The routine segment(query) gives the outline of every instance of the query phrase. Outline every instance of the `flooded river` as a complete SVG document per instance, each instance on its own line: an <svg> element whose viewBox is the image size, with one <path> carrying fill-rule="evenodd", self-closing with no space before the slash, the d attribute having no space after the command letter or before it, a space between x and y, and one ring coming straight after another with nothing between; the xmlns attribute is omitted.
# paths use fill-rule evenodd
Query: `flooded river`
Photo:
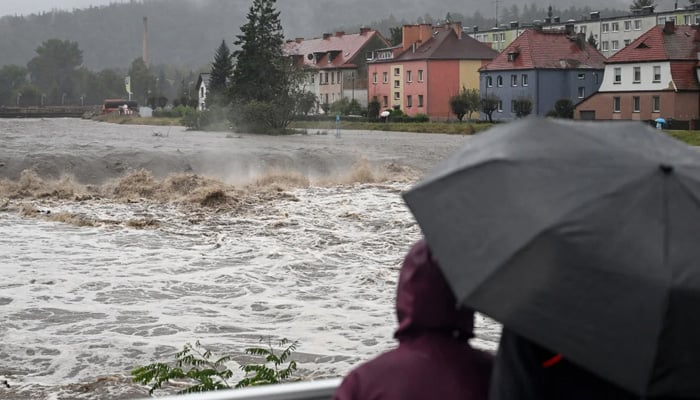
<svg viewBox="0 0 700 400"><path fill-rule="evenodd" d="M0 381L8 380L9 388L0 385L0 399L90 399L139 398L147 395L147 388L130 383L129 373L133 368L157 361L171 361L184 344L198 341L218 354L233 354L244 362L244 348L260 345L260 338L298 340L299 378L310 379L341 376L353 366L393 346L395 284L402 257L421 232L399 195L435 164L469 139L462 136L377 132L344 131L340 137L321 131L281 137L222 133L188 132L178 127L127 126L72 119L31 120L0 120L0 361ZM478 317L476 347L494 349L500 328L493 322Z"/></svg>

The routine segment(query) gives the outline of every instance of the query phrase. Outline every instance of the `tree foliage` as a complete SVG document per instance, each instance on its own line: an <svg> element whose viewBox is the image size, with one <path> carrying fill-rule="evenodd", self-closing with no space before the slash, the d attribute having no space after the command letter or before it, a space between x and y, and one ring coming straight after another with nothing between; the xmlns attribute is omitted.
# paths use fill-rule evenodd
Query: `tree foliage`
<svg viewBox="0 0 700 400"><path fill-rule="evenodd" d="M131 373L134 382L152 386L148 389L150 395L168 383L174 381L188 381L193 384L177 393L182 394L279 383L290 380L298 365L291 357L296 348L297 342L290 343L286 338L277 343L278 347L283 347L281 351L276 351L269 338L266 347L253 347L245 349L245 354L260 359L260 363L243 364L239 368L246 374L241 380L234 384L230 381L235 374L227 365L234 362L232 354L215 358L211 350L204 348L198 340L193 347L189 342L175 356L175 366L160 362L154 363L134 369Z"/></svg>
<svg viewBox="0 0 700 400"><path fill-rule="evenodd" d="M556 102L554 108L554 116L558 118L573 119L574 115L575 106L570 99L561 99Z"/></svg>
<svg viewBox="0 0 700 400"><path fill-rule="evenodd" d="M31 76L31 82L44 90L49 98L56 104L64 102L66 97L75 97L73 87L76 69L83 63L82 53L77 42L55 39L49 39L36 48L37 55L26 64Z"/></svg>
<svg viewBox="0 0 700 400"><path fill-rule="evenodd" d="M26 76L28 72L26 68L11 65L0 68L0 104L12 104L14 99L16 103L16 96L21 87L27 84Z"/></svg>
<svg viewBox="0 0 700 400"><path fill-rule="evenodd" d="M516 117L521 118L525 117L531 114L533 108L533 104L531 98L519 98L514 100L513 106Z"/></svg>
<svg viewBox="0 0 700 400"><path fill-rule="evenodd" d="M498 108L500 102L500 98L495 95L491 94L481 99L481 110L487 117L489 122L493 122L492 115Z"/></svg>
<svg viewBox="0 0 700 400"><path fill-rule="evenodd" d="M461 123L465 115L470 119L473 112L477 112L481 108L479 91L474 88L468 89L462 86L461 92L451 97L449 101L451 110L457 117Z"/></svg>
<svg viewBox="0 0 700 400"><path fill-rule="evenodd" d="M209 85L209 95L212 99L211 103L225 104L227 101L229 82L232 76L233 68L232 55L224 39L215 53L215 55L210 74Z"/></svg>

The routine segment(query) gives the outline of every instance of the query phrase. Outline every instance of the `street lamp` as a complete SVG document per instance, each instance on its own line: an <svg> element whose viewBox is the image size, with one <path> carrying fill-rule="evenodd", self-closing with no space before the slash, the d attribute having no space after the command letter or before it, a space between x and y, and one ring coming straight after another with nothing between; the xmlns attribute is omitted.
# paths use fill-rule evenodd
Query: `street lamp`
<svg viewBox="0 0 700 400"><path fill-rule="evenodd" d="M84 100L86 96L87 95L83 94L80 97L81 102L81 106L84 106Z"/></svg>

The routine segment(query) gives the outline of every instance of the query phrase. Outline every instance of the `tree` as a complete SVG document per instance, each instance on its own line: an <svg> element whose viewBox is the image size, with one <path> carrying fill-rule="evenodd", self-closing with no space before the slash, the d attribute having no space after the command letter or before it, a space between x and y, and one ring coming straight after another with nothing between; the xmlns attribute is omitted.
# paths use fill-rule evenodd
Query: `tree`
<svg viewBox="0 0 700 400"><path fill-rule="evenodd" d="M533 106L531 99L527 98L519 98L514 100L513 108L517 118L522 118L531 114Z"/></svg>
<svg viewBox="0 0 700 400"><path fill-rule="evenodd" d="M633 10L637 9L641 9L644 7L651 6L655 6L654 1L655 0L633 0L632 4L630 5L630 9Z"/></svg>
<svg viewBox="0 0 700 400"><path fill-rule="evenodd" d="M554 111L555 117L560 118L573 119L574 115L574 110L575 108L571 100L567 99L559 99L555 104Z"/></svg>
<svg viewBox="0 0 700 400"><path fill-rule="evenodd" d="M461 123L465 114L470 119L472 113L478 111L480 107L480 99L478 90L474 88L470 89L463 87L459 94L455 95L450 98L450 104L451 110L457 117Z"/></svg>
<svg viewBox="0 0 700 400"><path fill-rule="evenodd" d="M56 104L63 103L66 97L74 97L73 88L76 69L82 64L83 60L82 52L79 48L77 42L65 41L57 39L50 39L42 43L36 50L37 55L26 65L31 75L31 82L40 88L39 89L47 94L51 103Z"/></svg>
<svg viewBox="0 0 700 400"><path fill-rule="evenodd" d="M286 91L285 72L285 64L289 61L284 57L282 48L284 38L279 13L275 8L276 0L254 0L247 15L247 22L241 28L241 32L234 44L241 48L233 53L236 63L231 82L231 92L233 99L243 103L254 101L270 102L276 99L280 93Z"/></svg>
<svg viewBox="0 0 700 400"><path fill-rule="evenodd" d="M381 105L376 96L374 96L372 100L368 103L368 110L367 114L368 120L372 121L377 119L379 118L380 110Z"/></svg>
<svg viewBox="0 0 700 400"><path fill-rule="evenodd" d="M133 61L128 72L128 76L130 76L131 82L131 89L135 97L134 99L143 103L148 103L149 96L151 97L156 85L155 78L151 73L149 68L144 62L142 58L138 57Z"/></svg>
<svg viewBox="0 0 700 400"><path fill-rule="evenodd" d="M493 95L489 95L481 99L481 105L482 111L488 118L489 122L493 122L492 116L493 112L497 110L501 100L497 96Z"/></svg>
<svg viewBox="0 0 700 400"><path fill-rule="evenodd" d="M592 32L591 32L587 40L588 44L595 48L599 47L598 46L597 42Z"/></svg>
<svg viewBox="0 0 700 400"><path fill-rule="evenodd" d="M14 65L8 65L0 68L0 105L4 105L8 106L16 104L16 94L19 88L26 84L27 82L26 78L27 72L26 68Z"/></svg>
<svg viewBox="0 0 700 400"><path fill-rule="evenodd" d="M390 38L389 40L392 46L394 46L401 45L403 40L403 29L400 25L396 27L391 27L390 30Z"/></svg>
<svg viewBox="0 0 700 400"><path fill-rule="evenodd" d="M210 103L223 105L227 103L228 86L233 72L233 65L231 52L223 39L221 44L217 50L212 65L209 83L209 95L211 99Z"/></svg>

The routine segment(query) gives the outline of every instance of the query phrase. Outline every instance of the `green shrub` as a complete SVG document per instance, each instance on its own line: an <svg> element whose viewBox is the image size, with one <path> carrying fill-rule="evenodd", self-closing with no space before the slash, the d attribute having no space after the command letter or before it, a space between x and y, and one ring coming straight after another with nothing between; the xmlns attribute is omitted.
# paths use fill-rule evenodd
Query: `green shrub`
<svg viewBox="0 0 700 400"><path fill-rule="evenodd" d="M284 348L280 353L276 352L269 338L266 347L245 348L245 354L261 358L261 363L240 365L240 369L245 372L245 377L233 386L229 381L233 376L233 371L225 365L233 361L233 357L229 355L214 359L212 352L204 347L197 341L194 346L188 343L177 353L174 367L164 363L155 363L134 369L131 373L134 382L152 386L148 391L151 396L155 390L161 389L163 385L174 380L191 380L192 385L178 392L182 394L279 383L290 380L297 367L297 362L291 359L292 354L296 349L297 342L290 343L286 338L278 342L278 346Z"/></svg>

